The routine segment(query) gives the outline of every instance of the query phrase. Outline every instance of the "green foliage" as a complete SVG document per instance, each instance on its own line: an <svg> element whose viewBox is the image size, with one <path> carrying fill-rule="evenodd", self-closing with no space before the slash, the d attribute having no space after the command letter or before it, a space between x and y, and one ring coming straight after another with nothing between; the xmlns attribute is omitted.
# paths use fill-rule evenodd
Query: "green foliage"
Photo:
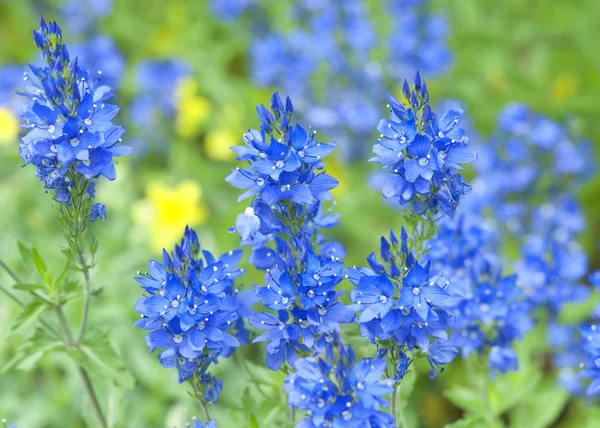
<svg viewBox="0 0 600 428"><path fill-rule="evenodd" d="M122 357L119 355L110 342L108 332L90 326L85 338L85 341L76 348L67 350L68 355L80 366L86 368L89 372L98 376L98 378L110 380L117 386L125 390L133 389L134 384L134 380L131 374L124 366Z"/></svg>

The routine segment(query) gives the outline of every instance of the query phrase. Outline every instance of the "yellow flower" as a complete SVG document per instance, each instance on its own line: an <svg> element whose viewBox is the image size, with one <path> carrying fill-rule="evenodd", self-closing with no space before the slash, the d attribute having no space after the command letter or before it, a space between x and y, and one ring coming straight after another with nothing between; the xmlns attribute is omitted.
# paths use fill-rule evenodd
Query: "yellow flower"
<svg viewBox="0 0 600 428"><path fill-rule="evenodd" d="M200 126L207 118L210 114L211 106L208 100L203 97L197 95L198 85L196 81L192 78L186 78L181 80L177 87L176 96L179 101L178 106L178 110L176 122L176 129L179 135L185 138L190 138L197 134Z"/></svg>
<svg viewBox="0 0 600 428"><path fill-rule="evenodd" d="M146 199L135 204L132 209L132 217L135 222L147 228L150 234L150 246L157 251L170 246L179 240L186 225L194 226L202 223L206 220L208 212L202 201L202 190L199 184L190 180L185 180L173 188L164 182L151 182L146 189Z"/></svg>
<svg viewBox="0 0 600 428"><path fill-rule="evenodd" d="M570 73L561 73L556 79L553 85L551 93L553 101L559 104L565 102L573 96L577 90L579 85L579 80L577 75Z"/></svg>
<svg viewBox="0 0 600 428"><path fill-rule="evenodd" d="M19 123L17 119L12 112L8 109L4 107L0 107L0 145L7 145L15 142L18 136L19 130Z"/></svg>
<svg viewBox="0 0 600 428"><path fill-rule="evenodd" d="M236 134L229 130L222 129L220 130L211 131L206 137L205 142L205 151L209 158L219 161L225 161L233 159L235 155L230 149L231 146L237 145L239 139Z"/></svg>

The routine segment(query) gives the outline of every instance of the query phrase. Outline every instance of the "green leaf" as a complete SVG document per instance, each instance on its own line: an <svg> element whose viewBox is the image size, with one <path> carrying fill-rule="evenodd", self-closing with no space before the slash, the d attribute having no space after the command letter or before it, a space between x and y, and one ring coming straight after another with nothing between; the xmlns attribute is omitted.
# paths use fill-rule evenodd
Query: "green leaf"
<svg viewBox="0 0 600 428"><path fill-rule="evenodd" d="M2 368L2 374L15 369L29 371L45 356L54 351L61 351L65 349L63 341L58 341L48 335L46 331L38 327L33 336L27 339L21 344L17 350L17 354Z"/></svg>
<svg viewBox="0 0 600 428"><path fill-rule="evenodd" d="M33 257L32 250L25 246L22 242L18 241L17 242L18 247L22 260L27 264L33 263Z"/></svg>
<svg viewBox="0 0 600 428"><path fill-rule="evenodd" d="M37 300L35 300L24 306L20 312L15 318L10 328L11 331L14 332L26 331L38 320L41 315L48 307L47 305Z"/></svg>
<svg viewBox="0 0 600 428"><path fill-rule="evenodd" d="M249 413L254 409L255 403L250 392L249 388L245 388L241 399L242 405L243 410L244 408L244 412Z"/></svg>
<svg viewBox="0 0 600 428"><path fill-rule="evenodd" d="M13 289L14 288L18 290L31 292L39 290L46 290L46 286L39 284L18 283L18 284L13 285Z"/></svg>
<svg viewBox="0 0 600 428"><path fill-rule="evenodd" d="M259 425L256 417L254 413L250 412L250 428L259 428Z"/></svg>
<svg viewBox="0 0 600 428"><path fill-rule="evenodd" d="M461 419L450 424L447 424L443 427L448 428L478 428L486 425L485 418L480 415L468 415Z"/></svg>
<svg viewBox="0 0 600 428"><path fill-rule="evenodd" d="M483 414L488 411L484 397L477 391L460 385L455 385L444 391L444 396L457 406L465 410L475 413Z"/></svg>
<svg viewBox="0 0 600 428"><path fill-rule="evenodd" d="M47 272L47 266L38 252L34 247L32 250L34 263L37 270L41 278L44 279Z"/></svg>
<svg viewBox="0 0 600 428"><path fill-rule="evenodd" d="M134 384L134 380L132 376L125 368L123 360L114 349L110 342L108 334L104 331L93 328L89 328L86 334L84 342L80 345L79 349L69 349L68 354L74 359L76 363L102 378L108 378L117 386L125 390L133 389Z"/></svg>
<svg viewBox="0 0 600 428"><path fill-rule="evenodd" d="M568 392L556 384L555 380L551 379L547 379L539 383L532 394L529 395L526 400L518 405L513 412L511 419L511 428L543 428L551 426L561 414L569 400L569 396Z"/></svg>
<svg viewBox="0 0 600 428"><path fill-rule="evenodd" d="M499 376L494 382L490 384L489 393L490 401L495 414L498 415L508 411L519 404L527 397L532 396L533 392L541 379L542 375L529 366L524 362L518 371Z"/></svg>

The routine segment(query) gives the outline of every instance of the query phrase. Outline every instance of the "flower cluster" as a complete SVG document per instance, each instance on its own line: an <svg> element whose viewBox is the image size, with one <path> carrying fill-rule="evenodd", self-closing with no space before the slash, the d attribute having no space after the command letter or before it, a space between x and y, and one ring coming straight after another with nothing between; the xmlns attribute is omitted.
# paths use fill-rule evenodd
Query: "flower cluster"
<svg viewBox="0 0 600 428"><path fill-rule="evenodd" d="M496 371L504 372L517 369L517 356L512 347L513 341L523 338L524 333L531 329L533 325L530 312L533 306L529 302L521 283L522 279L516 275L503 276L497 257L498 234L494 224L486 220L476 211L463 210L452 222L448 219L442 223L436 235L431 241L427 259L436 270L443 271L450 281L449 290L461 296L461 300L454 311L456 321L450 340L452 344L460 349L463 357L467 357L474 352L482 353L489 349L488 359L491 377L495 378Z"/></svg>
<svg viewBox="0 0 600 428"><path fill-rule="evenodd" d="M101 73L93 77L79 67L77 59L71 60L59 27L54 21L47 25L42 17L39 31L34 31L35 44L41 49L46 64L41 67L30 65L34 78L25 73L28 101L22 114L23 126L28 132L22 139L20 154L26 164L33 164L36 168L36 175L44 184L45 188L52 191L56 201L67 205L71 199L71 189L76 186L75 181L83 181L88 193L93 197L93 181L101 175L114 181L116 174L113 157L132 153L131 148L118 145L126 129L111 122L119 110L118 106L106 103L113 95L109 87L100 84Z"/></svg>
<svg viewBox="0 0 600 428"><path fill-rule="evenodd" d="M267 309L278 311L276 315L266 312L250 317L251 325L268 332L256 338L254 342L267 340L267 365L276 371L286 359L292 365L299 352L313 353L329 347L338 336L339 324L353 321L355 314L339 302L339 294L334 290L344 276L344 264L338 260L344 255L343 247L334 241L327 241L318 230L336 225L338 216L323 210L323 201L333 199L330 192L339 182L325 173L323 160L336 145L317 142L314 138L315 132L308 132L299 125L292 123L293 106L289 96L284 104L276 92L271 99L271 112L264 106L256 106L262 129L248 131L244 136L245 146L231 148L241 160L249 161L250 169L237 168L226 178L234 187L250 189L239 198L254 197L251 205L237 218L235 228L244 242L255 245L250 260L257 268L266 270L266 286L257 287L257 295Z"/></svg>
<svg viewBox="0 0 600 428"><path fill-rule="evenodd" d="M149 272L136 278L144 290L144 296L138 299L135 310L143 317L134 324L150 332L145 339L151 351L161 349L158 359L164 367L178 369L179 381L184 382L196 373L200 384L205 387L204 402L215 402L221 389L221 382L205 372L211 363L216 363L219 356L228 357L240 343L246 342L248 338L243 319L251 313L250 305L254 303L253 291L238 292L234 287L234 279L242 274L244 269L235 268L242 255L241 250L231 251L216 259L207 250L201 251L196 233L187 227L182 241L170 255L163 249L163 263L151 260L148 265Z"/></svg>
<svg viewBox="0 0 600 428"><path fill-rule="evenodd" d="M352 347L345 349L342 345L339 358L335 362L330 359L298 359L294 365L295 371L286 378L284 389L288 395L290 407L309 412L307 417L297 424L297 427L311 427L330 426L341 427L364 426L381 428L394 426L393 416L379 409L388 407L388 402L382 397L393 391L393 381L381 381L386 368L386 359L365 359L356 363Z"/></svg>
<svg viewBox="0 0 600 428"><path fill-rule="evenodd" d="M388 94L391 120L380 120L378 127L380 138L372 151L377 155L371 160L383 165L386 170L393 174L384 185L382 193L385 198L398 200L401 205L410 202L415 213L429 217L438 214L452 216L458 203L460 196L466 194L471 188L460 175L461 165L476 160L478 156L468 146L468 140L459 124L463 111L459 109L448 110L439 118L432 110L429 104L429 96L425 81L421 79L418 71L412 88L404 81L403 92L407 102L401 103Z"/></svg>
<svg viewBox="0 0 600 428"><path fill-rule="evenodd" d="M528 106L516 103L507 105L498 115L498 132L491 136L487 143L478 148L481 159L476 165L478 176L476 183L482 190L482 197L487 205L491 207L493 217L500 222L506 222L508 232L519 235L526 233L534 227L539 217L533 215L532 211L542 207L530 203L532 194L545 202L554 204L591 176L595 169L595 163L590 142L579 136L568 127L560 124L540 114L534 113ZM561 220L559 216L549 215L557 220Z"/></svg>
<svg viewBox="0 0 600 428"><path fill-rule="evenodd" d="M298 2L288 10L289 23L283 31L274 23L270 32L264 33L263 27L250 48L253 80L260 85L280 87L292 96L302 109L302 119L311 124L339 143L341 155L349 159L361 159L369 148L364 143L371 138L373 125L380 115L380 107L377 102L387 79L421 70L429 75L438 74L448 68L451 58L446 44L445 19L432 13L427 1L392 0L380 3L377 7L386 10L390 19L389 31L376 28L368 6L362 0L346 0L334 4L324 1L308 1ZM388 70L395 76L390 76Z"/></svg>
<svg viewBox="0 0 600 428"><path fill-rule="evenodd" d="M351 291L352 309L361 312L359 319L361 334L373 343L377 341L387 341L400 349L400 355L404 358L402 366L408 365L409 360L404 351L413 351L417 348L428 355L432 370L429 376L434 377L436 373L436 367L450 362L458 352L447 342L448 336L446 330L453 325L454 319L452 310L460 301L462 297L447 290L449 282L441 275L434 276L430 274L429 263L422 267L409 250L408 236L403 227L400 241L391 231L389 241L382 236L380 254L385 264L379 263L373 252L367 259L370 268L353 268L348 270L349 278L356 288ZM406 369L399 365L397 379L401 379L405 375ZM432 337L436 338L432 345L430 342Z"/></svg>

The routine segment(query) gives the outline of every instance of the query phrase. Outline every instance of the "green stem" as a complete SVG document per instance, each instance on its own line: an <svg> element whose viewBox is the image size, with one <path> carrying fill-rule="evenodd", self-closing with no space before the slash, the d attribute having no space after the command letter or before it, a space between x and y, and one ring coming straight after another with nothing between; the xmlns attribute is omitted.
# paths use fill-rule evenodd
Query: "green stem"
<svg viewBox="0 0 600 428"><path fill-rule="evenodd" d="M203 399L201 392L195 383L196 379L197 381L197 377L196 375L190 379L190 382L194 392L194 394L202 409L206 423L210 422L211 420L210 414L206 403Z"/></svg>
<svg viewBox="0 0 600 428"><path fill-rule="evenodd" d="M103 428L107 428L108 425L102 410L92 383L88 373L83 367L79 366L78 369L83 382L84 386L92 404L95 413L98 420L99 425Z"/></svg>
<svg viewBox="0 0 600 428"><path fill-rule="evenodd" d="M78 370L82 379L84 387L90 400L99 424L101 428L107 428L108 426L107 422L98 399L90 377L86 369L78 365ZM69 324L67 321L61 306L55 304L54 309L56 314L67 338L67 345L75 348L79 348L79 344L74 342L73 334Z"/></svg>
<svg viewBox="0 0 600 428"><path fill-rule="evenodd" d="M394 389L392 393L391 400L391 412L393 416L394 422L394 426L398 426L397 420L396 403L396 399L398 388L399 387L394 386Z"/></svg>
<svg viewBox="0 0 600 428"><path fill-rule="evenodd" d="M399 420L400 424L399 426L403 428L408 428L408 426L404 413L404 406L400 406L399 410L400 418L399 416L400 422ZM401 391L401 383L399 383L395 391L394 392L399 395Z"/></svg>
<svg viewBox="0 0 600 428"><path fill-rule="evenodd" d="M89 267L86 265L84 265L83 272L85 280L84 286L83 301L83 306L82 319L78 336L76 344L80 344L84 338L87 326L90 303L91 288L89 276Z"/></svg>
<svg viewBox="0 0 600 428"><path fill-rule="evenodd" d="M4 286L0 285L0 291L4 292L7 296L20 306L22 307L25 306L23 302L17 297L8 290L9 289L4 288Z"/></svg>
<svg viewBox="0 0 600 428"><path fill-rule="evenodd" d="M0 265L16 283L22 283L22 282L19 278L15 273L15 272L11 270L7 264L2 260L0 258Z"/></svg>

